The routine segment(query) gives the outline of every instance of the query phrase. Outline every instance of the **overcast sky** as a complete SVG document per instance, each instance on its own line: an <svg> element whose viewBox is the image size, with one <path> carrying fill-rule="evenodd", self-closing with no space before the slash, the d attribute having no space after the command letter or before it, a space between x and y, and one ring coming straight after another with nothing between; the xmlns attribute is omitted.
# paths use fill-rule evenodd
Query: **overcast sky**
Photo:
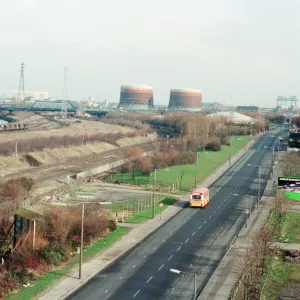
<svg viewBox="0 0 300 300"><path fill-rule="evenodd" d="M61 98L63 82L63 66L69 66L68 85L68 97L75 100L85 99L92 94L99 100L119 101L120 84L147 84L154 87L154 103L168 104L170 88L194 88L202 90L204 102L218 101L224 103L251 104L274 106L277 95L300 95L299 59L300 55L300 0L294 0L110 0L0 0L0 94L10 95L11 90L18 89L20 62L25 62L25 90L42 90L49 91L52 97Z"/></svg>

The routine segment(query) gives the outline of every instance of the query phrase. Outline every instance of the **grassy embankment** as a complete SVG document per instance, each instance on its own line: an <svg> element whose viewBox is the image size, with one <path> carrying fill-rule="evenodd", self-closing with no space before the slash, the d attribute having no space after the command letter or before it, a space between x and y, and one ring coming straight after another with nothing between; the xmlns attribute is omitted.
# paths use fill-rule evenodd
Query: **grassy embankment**
<svg viewBox="0 0 300 300"><path fill-rule="evenodd" d="M69 273L78 263L79 255L75 255L64 267L56 269L50 271L46 274L39 277L37 281L28 287L25 288L19 292L10 296L5 299L10 300L15 300L32 299L51 285L56 280ZM124 227L117 227L117 229L109 234L108 236L89 247L83 252L84 261L87 261L97 254L101 251L109 247L124 235L129 232L130 228Z"/></svg>
<svg viewBox="0 0 300 300"><path fill-rule="evenodd" d="M198 173L198 182L200 182L213 172L214 170L227 161L229 162L230 158L235 154L247 144L250 138L249 136L239 136L235 137L232 137L230 146L223 146L220 152L208 151L205 152L201 151L199 152ZM193 187L195 178L195 171L196 167L194 163L190 165L176 166L168 167L167 170L161 170L157 171L157 185L161 185L170 186L179 180L181 172L185 173L182 178L182 183L180 189L186 191ZM154 184L154 175L147 177L148 176L143 176L140 172L136 172L136 176L135 180L132 180L132 176L126 173L118 173L111 176L107 177L107 180L112 180L129 183L141 185L145 185L150 183Z"/></svg>

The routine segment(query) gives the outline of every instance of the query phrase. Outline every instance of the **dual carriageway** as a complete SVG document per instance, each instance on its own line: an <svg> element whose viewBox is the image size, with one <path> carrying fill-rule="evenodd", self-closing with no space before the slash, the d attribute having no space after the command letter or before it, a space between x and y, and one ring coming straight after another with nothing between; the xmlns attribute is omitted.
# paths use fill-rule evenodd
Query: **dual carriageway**
<svg viewBox="0 0 300 300"><path fill-rule="evenodd" d="M209 187L211 200L208 206L204 209L194 209L186 207L165 224L137 245L95 276L66 299L78 300L85 299L92 300L101 299L106 300L151 299L193 299L194 291L194 284L193 277L185 274L174 274L170 272L171 268L197 275L197 291L199 295L234 238L238 233L246 221L245 209L254 209L257 203L258 177L259 166L261 166L261 182L260 197L263 193L272 169L272 147L276 147L279 132L276 128L273 132L268 132L261 136L255 144L226 172L213 184Z"/></svg>

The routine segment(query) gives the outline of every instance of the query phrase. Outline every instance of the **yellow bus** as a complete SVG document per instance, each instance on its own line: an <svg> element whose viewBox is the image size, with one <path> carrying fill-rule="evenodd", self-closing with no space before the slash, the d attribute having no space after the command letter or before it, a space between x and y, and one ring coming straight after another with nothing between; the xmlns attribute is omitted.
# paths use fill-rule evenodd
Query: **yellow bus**
<svg viewBox="0 0 300 300"><path fill-rule="evenodd" d="M209 202L210 201L209 196L209 189L207 188L199 188L190 193L190 207L205 207Z"/></svg>

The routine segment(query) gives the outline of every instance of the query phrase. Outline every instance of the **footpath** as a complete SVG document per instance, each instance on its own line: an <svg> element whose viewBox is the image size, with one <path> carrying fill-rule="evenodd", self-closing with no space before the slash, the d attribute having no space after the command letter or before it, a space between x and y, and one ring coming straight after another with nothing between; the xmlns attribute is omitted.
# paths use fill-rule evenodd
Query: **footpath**
<svg viewBox="0 0 300 300"><path fill-rule="evenodd" d="M45 300L59 300L64 299L84 284L99 272L118 258L127 251L133 248L138 243L145 239L150 234L160 227L183 209L189 199L188 195L186 196L182 196L181 199L172 206L170 206L162 212L162 218L158 215L153 219L151 219L143 223L138 226L134 226L129 233L124 236L110 247L102 252L96 257L88 262L84 263L82 267L82 278L78 280L78 270L75 270L55 283L39 296L38 299ZM260 133L250 141L245 148L242 149L231 158L231 164L226 162L214 171L214 173L209 176L198 185L200 186L209 186L215 182L220 177L238 160L242 157L245 153L257 140L261 135Z"/></svg>

